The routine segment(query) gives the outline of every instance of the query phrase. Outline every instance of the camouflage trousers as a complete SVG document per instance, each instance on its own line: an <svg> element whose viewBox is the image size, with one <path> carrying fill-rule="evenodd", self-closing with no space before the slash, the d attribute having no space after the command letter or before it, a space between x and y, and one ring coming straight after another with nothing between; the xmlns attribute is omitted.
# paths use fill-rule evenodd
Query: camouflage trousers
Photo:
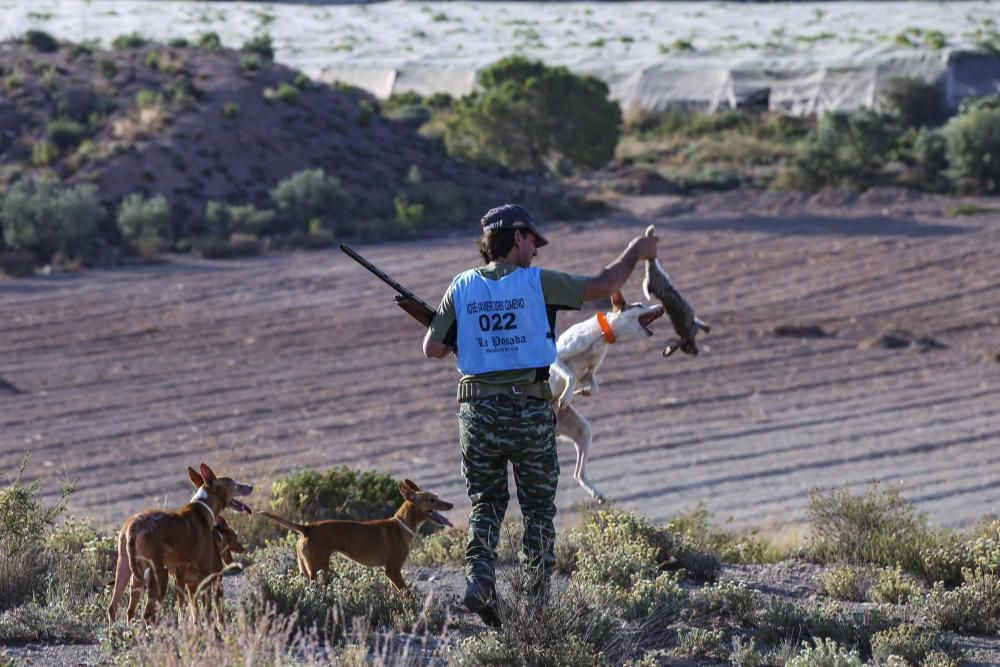
<svg viewBox="0 0 1000 667"><path fill-rule="evenodd" d="M560 468L556 449L554 412L547 401L528 399L523 406L518 398L503 394L461 403L458 410L463 473L472 505L465 561L467 579L495 583L495 558L500 528L509 500L507 463L512 465L520 509L524 519L523 550L530 567L540 568L540 574L547 578L555 567L554 546L555 533L553 521L556 512L555 499Z"/></svg>

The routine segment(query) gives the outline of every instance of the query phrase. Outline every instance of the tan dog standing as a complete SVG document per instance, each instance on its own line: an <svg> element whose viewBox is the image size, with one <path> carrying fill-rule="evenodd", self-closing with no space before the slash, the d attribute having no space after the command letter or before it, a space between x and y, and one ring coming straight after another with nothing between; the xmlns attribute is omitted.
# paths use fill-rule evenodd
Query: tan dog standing
<svg viewBox="0 0 1000 667"><path fill-rule="evenodd" d="M212 574L216 550L212 533L221 512L228 507L251 514L251 508L236 499L251 494L253 486L239 483L230 478L219 478L202 462L199 473L189 466L189 477L198 490L190 502L178 510L148 510L137 513L126 520L119 534L115 586L107 612L109 628L113 626L117 607L127 584L131 580L131 592L127 619L132 620L141 591L147 591L147 600L143 615L144 620L151 621L166 591L168 568L189 567L200 580Z"/></svg>
<svg viewBox="0 0 1000 667"><path fill-rule="evenodd" d="M400 571L408 556L411 542L423 522L428 519L439 525L446 526L453 525L438 511L450 511L454 504L440 500L435 494L420 490L414 482L407 480L398 486L404 501L392 518L368 521L330 520L299 524L261 510L258 515L267 517L300 534L296 547L298 566L301 573L311 581L315 578L317 572L328 570L331 557L334 553L340 553L360 564L371 567L382 567L395 588L402 593L410 593Z"/></svg>
<svg viewBox="0 0 1000 667"><path fill-rule="evenodd" d="M648 326L665 313L663 305L650 306L640 303L627 304L621 292L612 293L612 309L608 314L600 313L567 329L557 339L557 357L550 367L550 384L553 394L553 408L557 414L556 434L572 441L578 454L573 478L594 498L604 500L605 496L594 487L586 474L586 463L592 439L592 431L589 421L578 412L572 402L575 395L589 396L598 393L596 374L606 355L609 345L636 338L653 336Z"/></svg>

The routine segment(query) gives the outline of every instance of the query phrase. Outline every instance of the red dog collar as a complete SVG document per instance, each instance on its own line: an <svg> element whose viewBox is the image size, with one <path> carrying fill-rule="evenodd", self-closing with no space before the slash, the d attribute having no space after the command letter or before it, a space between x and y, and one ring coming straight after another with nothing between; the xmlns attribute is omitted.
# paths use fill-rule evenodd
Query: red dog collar
<svg viewBox="0 0 1000 667"><path fill-rule="evenodd" d="M612 344L616 342L616 338L612 331L610 326L604 314L600 311L597 311L596 317L604 337L604 338L608 344Z"/></svg>

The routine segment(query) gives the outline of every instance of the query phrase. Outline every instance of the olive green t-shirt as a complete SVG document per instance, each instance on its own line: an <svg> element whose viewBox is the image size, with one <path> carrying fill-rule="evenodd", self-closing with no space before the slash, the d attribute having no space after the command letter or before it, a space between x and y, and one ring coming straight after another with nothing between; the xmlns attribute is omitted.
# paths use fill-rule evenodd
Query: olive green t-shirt
<svg viewBox="0 0 1000 667"><path fill-rule="evenodd" d="M587 277L544 269L540 269L539 273L551 334L554 338L555 318L557 310L578 310L582 307ZM457 323L453 295L449 286L429 327L431 339L449 345L454 345L457 332ZM459 383L474 381L492 384L510 384L535 382L538 378L536 369L514 369L474 375L464 375ZM501 263L493 262L476 269L479 274L488 279L497 280L514 271L517 267Z"/></svg>

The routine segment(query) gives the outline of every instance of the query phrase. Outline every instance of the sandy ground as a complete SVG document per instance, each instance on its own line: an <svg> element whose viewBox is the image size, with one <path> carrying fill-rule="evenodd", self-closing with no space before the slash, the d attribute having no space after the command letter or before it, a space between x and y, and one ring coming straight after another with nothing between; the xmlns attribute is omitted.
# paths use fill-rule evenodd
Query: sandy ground
<svg viewBox="0 0 1000 667"><path fill-rule="evenodd" d="M662 259L679 287L714 328L699 357L659 357L669 326L661 320L656 338L611 349L601 371L601 393L578 404L595 428L590 477L610 498L659 522L700 502L737 527L773 527L803 522L809 489L846 483L859 493L874 479L897 485L940 525L967 526L1000 507L1000 416L1000 289L1000 213L954 218L941 213L956 200L921 197L898 191L872 191L862 197L832 190L818 195L734 193L698 199L644 197L622 201L623 211L598 222L546 227L550 239L539 265L593 275L651 221L658 226ZM151 505L179 506L191 495L184 466L205 461L264 490L272 478L296 469L342 464L410 477L457 504L453 517L461 521L468 505L460 472L453 393L457 376L452 362L424 360L420 351L421 330L390 302L391 290L333 249L219 263L179 255L160 265L45 276L0 283L0 376L24 394L0 387L0 468L16 467L25 448L33 450L26 478L39 480L50 495L66 480L77 480L70 510L112 527L130 513ZM471 235L357 248L433 304L453 275L476 260ZM573 448L561 447L560 523L571 524L585 493L572 479ZM897 348L863 344L889 329L902 329L944 345ZM772 330L781 325L819 326L829 337L776 336ZM559 330L594 313L590 303L582 313L560 314ZM626 297L641 298L638 273L626 286Z"/></svg>

